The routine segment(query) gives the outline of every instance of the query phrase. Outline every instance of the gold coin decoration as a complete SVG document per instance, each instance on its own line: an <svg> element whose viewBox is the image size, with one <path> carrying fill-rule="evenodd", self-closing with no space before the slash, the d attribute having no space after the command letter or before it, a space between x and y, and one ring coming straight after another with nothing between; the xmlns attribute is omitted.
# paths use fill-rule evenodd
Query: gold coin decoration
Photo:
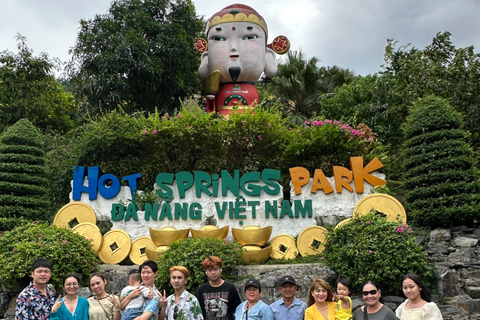
<svg viewBox="0 0 480 320"><path fill-rule="evenodd" d="M75 201L65 205L59 210L55 216L53 221L53 225L60 227L65 227L71 229L77 225L84 222L89 222L95 224L97 223L96 215L93 209L89 205L79 201Z"/></svg>
<svg viewBox="0 0 480 320"><path fill-rule="evenodd" d="M404 208L400 202L392 196L385 194L379 193L375 193L367 196L361 199L355 206L353 214L358 214L363 215L368 213L373 209L386 215L387 221L399 221L406 224L407 220L406 213Z"/></svg>
<svg viewBox="0 0 480 320"><path fill-rule="evenodd" d="M121 230L111 230L104 235L103 240L102 246L98 253L98 255L101 261L107 264L117 264L121 262L129 255L132 245L130 237L125 231Z"/></svg>
<svg viewBox="0 0 480 320"><path fill-rule="evenodd" d="M339 228L345 225L346 224L348 224L352 219L353 218L348 218L346 219L345 219L339 222L335 227L335 229Z"/></svg>
<svg viewBox="0 0 480 320"><path fill-rule="evenodd" d="M102 244L103 238L103 237L98 227L94 224L90 222L84 222L79 224L72 229L73 232L78 234L81 235L88 240L90 240L92 245L92 249L97 253L100 249Z"/></svg>
<svg viewBox="0 0 480 320"><path fill-rule="evenodd" d="M146 252L147 248L152 250L156 250L157 246L154 243L150 237L140 237L133 241L131 249L129 255L130 260L135 264L137 265L141 265L144 261L149 260L149 259Z"/></svg>
<svg viewBox="0 0 480 320"><path fill-rule="evenodd" d="M291 259L295 258L298 254L298 250L295 241L294 237L290 235L282 234L283 235L278 235L271 239L270 243L272 248L271 252L270 257L277 259Z"/></svg>
<svg viewBox="0 0 480 320"><path fill-rule="evenodd" d="M312 226L304 229L300 234L297 240L297 246L299 251L302 256L313 255L321 253L324 249L326 241L326 235L327 231L325 228L318 226Z"/></svg>

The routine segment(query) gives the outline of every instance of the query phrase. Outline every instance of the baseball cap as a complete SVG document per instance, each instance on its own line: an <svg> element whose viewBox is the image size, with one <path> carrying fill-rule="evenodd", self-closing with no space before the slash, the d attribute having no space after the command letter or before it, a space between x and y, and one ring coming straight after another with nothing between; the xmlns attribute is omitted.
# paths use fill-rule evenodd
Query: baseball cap
<svg viewBox="0 0 480 320"><path fill-rule="evenodd" d="M246 281L244 288L247 289L247 287L252 286L257 288L261 290L261 286L260 282L256 279L250 279Z"/></svg>
<svg viewBox="0 0 480 320"><path fill-rule="evenodd" d="M286 283L290 283L296 286L297 286L295 279L291 276L287 275L282 277L281 277L279 281L279 286L281 286Z"/></svg>

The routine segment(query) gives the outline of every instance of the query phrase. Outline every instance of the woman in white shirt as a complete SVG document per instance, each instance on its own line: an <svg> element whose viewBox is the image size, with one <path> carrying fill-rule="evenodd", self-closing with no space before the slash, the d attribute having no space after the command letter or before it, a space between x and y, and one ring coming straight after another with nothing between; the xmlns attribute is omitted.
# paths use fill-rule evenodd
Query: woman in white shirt
<svg viewBox="0 0 480 320"><path fill-rule="evenodd" d="M402 288L407 300L400 305L396 310L396 316L401 320L443 320L442 315L437 305L433 302L429 290L424 285L420 277L415 274L409 273L404 278L402 284Z"/></svg>

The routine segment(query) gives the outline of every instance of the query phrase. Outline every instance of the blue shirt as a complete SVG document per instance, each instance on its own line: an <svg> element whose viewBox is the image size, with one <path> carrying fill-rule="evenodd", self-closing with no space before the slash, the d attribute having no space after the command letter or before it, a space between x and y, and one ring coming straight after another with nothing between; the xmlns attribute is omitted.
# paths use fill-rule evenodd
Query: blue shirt
<svg viewBox="0 0 480 320"><path fill-rule="evenodd" d="M263 302L264 301L259 300L254 306L247 310L246 307L248 301L243 302L236 308L235 315L235 320L274 320L273 314L268 305Z"/></svg>
<svg viewBox="0 0 480 320"><path fill-rule="evenodd" d="M269 306L273 314L275 320L304 320L305 311L307 307L306 303L294 297L294 299L290 307L287 307L283 299L283 298L276 301Z"/></svg>
<svg viewBox="0 0 480 320"><path fill-rule="evenodd" d="M55 313L51 312L50 315L50 320L58 320L56 319L65 320L89 320L89 315L88 313L89 309L89 305L87 299L78 296L78 300L76 308L73 314L68 310L64 303Z"/></svg>

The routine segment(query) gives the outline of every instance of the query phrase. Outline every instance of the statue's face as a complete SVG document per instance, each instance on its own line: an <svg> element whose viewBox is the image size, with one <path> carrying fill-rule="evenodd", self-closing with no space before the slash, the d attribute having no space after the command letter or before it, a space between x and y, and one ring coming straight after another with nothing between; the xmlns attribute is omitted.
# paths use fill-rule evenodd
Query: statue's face
<svg viewBox="0 0 480 320"><path fill-rule="evenodd" d="M266 62L266 36L264 30L257 24L246 22L230 22L217 25L211 28L208 33L208 68L209 72L216 70L221 71L221 83L234 81L228 68L235 67L241 68L238 77L237 82L245 81L252 82L256 82L260 77L265 68Z"/></svg>

